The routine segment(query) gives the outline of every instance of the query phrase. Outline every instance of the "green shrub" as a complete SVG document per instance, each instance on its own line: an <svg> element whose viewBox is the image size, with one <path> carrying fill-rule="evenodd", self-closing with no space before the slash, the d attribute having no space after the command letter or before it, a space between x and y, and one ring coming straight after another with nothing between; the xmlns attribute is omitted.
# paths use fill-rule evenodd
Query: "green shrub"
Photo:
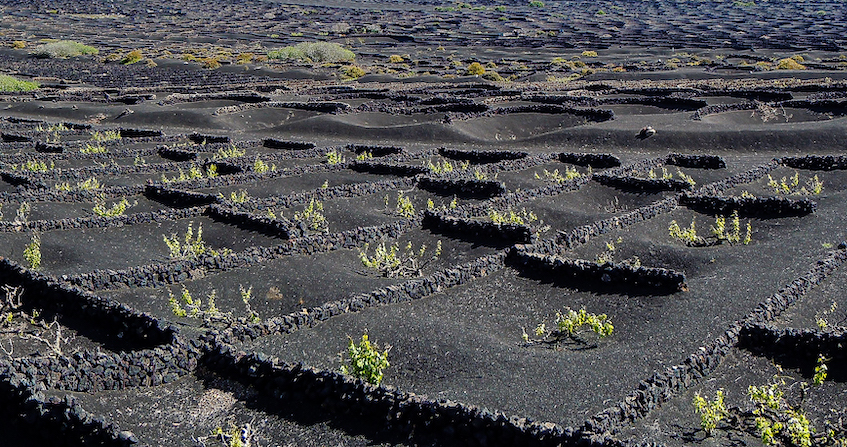
<svg viewBox="0 0 847 447"><path fill-rule="evenodd" d="M532 7L538 8L542 8L544 7L544 3L542 1L538 0L533 0L529 2L529 6Z"/></svg>
<svg viewBox="0 0 847 447"><path fill-rule="evenodd" d="M331 165L342 164L346 162L346 160L342 153L333 149L326 153L326 163Z"/></svg>
<svg viewBox="0 0 847 447"><path fill-rule="evenodd" d="M308 206L306 206L302 212L295 212L293 218L297 222L301 222L306 225L309 230L320 232L328 232L328 224L325 216L323 213L324 207L322 202L313 198L312 198Z"/></svg>
<svg viewBox="0 0 847 447"><path fill-rule="evenodd" d="M728 412L724 403L724 395L723 390L718 390L714 401L709 402L698 393L696 393L693 399L693 403L695 410L701 417L701 426L707 434L711 434L716 427L718 422L728 416Z"/></svg>
<svg viewBox="0 0 847 447"><path fill-rule="evenodd" d="M275 164L269 165L257 157L253 165L253 171L260 174L270 172L276 171L277 168Z"/></svg>
<svg viewBox="0 0 847 447"><path fill-rule="evenodd" d="M24 258L29 265L30 269L35 270L39 269L41 265L41 243L40 234L34 233L32 237L31 242L26 247L23 254Z"/></svg>
<svg viewBox="0 0 847 447"><path fill-rule="evenodd" d="M738 212L736 209L731 216L730 222L732 229L728 231L726 228L726 217L717 217L715 224L711 229L713 236L720 242L726 241L732 244L742 243L746 245L750 244L752 232L751 224L748 221L746 229L746 234L744 238L741 237L741 227Z"/></svg>
<svg viewBox="0 0 847 447"><path fill-rule="evenodd" d="M272 50L268 52L268 58L278 60L299 60L314 63L339 62L347 62L355 59L355 54L338 44L329 42L304 42L293 46L289 46L276 50Z"/></svg>
<svg viewBox="0 0 847 447"><path fill-rule="evenodd" d="M387 358L390 347L381 353L377 345L370 342L367 334L363 334L359 344L354 343L353 338L350 339L347 352L349 359L347 365L342 365L341 370L342 374L348 374L354 376L374 385L379 385L383 378L383 370L390 366Z"/></svg>
<svg viewBox="0 0 847 447"><path fill-rule="evenodd" d="M36 82L26 81L19 80L9 75L0 75L0 92L26 92L38 89L40 85Z"/></svg>
<svg viewBox="0 0 847 447"><path fill-rule="evenodd" d="M219 254L228 254L232 251L223 248L220 252L209 247L202 238L202 224L199 225L195 236L191 221L184 236L184 241L180 241L178 234L172 234L170 237L163 235L163 239L168 248L170 258L174 260L184 260L197 259L201 256L205 255L216 256Z"/></svg>
<svg viewBox="0 0 847 447"><path fill-rule="evenodd" d="M120 132L113 130L107 130L102 132L96 131L92 131L91 136L93 141L100 142L112 141L121 139Z"/></svg>
<svg viewBox="0 0 847 447"><path fill-rule="evenodd" d="M40 45L33 50L30 54L43 58L66 58L84 55L95 55L99 52L96 48L73 41L63 40Z"/></svg>
<svg viewBox="0 0 847 447"><path fill-rule="evenodd" d="M481 77L484 79L495 82L503 82L506 80L500 75L494 71L486 71Z"/></svg>
<svg viewBox="0 0 847 447"><path fill-rule="evenodd" d="M548 182L561 183L578 178L582 176L576 168L570 167L566 167L564 175L561 174L558 169L553 169L555 170L551 172L546 169L543 170L543 177L537 173L536 171L534 175L536 179L550 181Z"/></svg>
<svg viewBox="0 0 847 447"><path fill-rule="evenodd" d="M805 186L800 187L800 180L799 173L795 172L794 176L788 177L783 177L778 181L773 178L770 174L767 175L768 179L768 187L773 189L774 193L801 195L819 195L823 189L823 181L820 180L817 174L811 178L807 180Z"/></svg>
<svg viewBox="0 0 847 447"><path fill-rule="evenodd" d="M213 156L213 160L222 160L230 158L235 158L243 156L246 154L246 151L237 147L234 143L231 143L229 148L219 148L217 152Z"/></svg>
<svg viewBox="0 0 847 447"><path fill-rule="evenodd" d="M537 216L531 211L528 212L524 207L520 212L516 212L510 208L501 213L495 209L489 210L488 217L491 221L497 224L508 224L527 225L538 220Z"/></svg>
<svg viewBox="0 0 847 447"><path fill-rule="evenodd" d="M393 278L398 277L420 277L425 267L438 259L442 252L442 245L440 239L431 257L424 259L427 249L426 245L421 245L420 250L414 251L411 241L407 243L405 250L401 251L399 243L395 243L389 246L382 242L376 246L373 255L368 255L369 243L365 245L359 254L362 264L369 269L375 270L385 277Z"/></svg>
<svg viewBox="0 0 847 447"><path fill-rule="evenodd" d="M577 334L587 327L600 338L604 338L612 335L614 331L614 327L611 321L606 314L596 314L588 312L583 307L579 311L575 311L569 308L565 308L565 313L557 312L555 318L555 329L549 330L545 323L539 323L533 331L535 338L531 338L529 334L524 330L522 335L523 341L529 344L555 344L566 339L569 339L584 343L581 339L577 337Z"/></svg>
<svg viewBox="0 0 847 447"><path fill-rule="evenodd" d="M345 79L357 79L365 75L366 73L364 69L358 66L354 65L350 65L348 66L342 67L341 71Z"/></svg>
<svg viewBox="0 0 847 447"><path fill-rule="evenodd" d="M388 195L385 196L386 213L395 214L407 218L412 218L416 216L416 211L411 199L400 191L398 195L395 207L393 211L388 211L390 200Z"/></svg>
<svg viewBox="0 0 847 447"><path fill-rule="evenodd" d="M169 178L164 174L162 174L161 179L163 183L187 181L187 180L200 179L205 177L214 178L218 176L217 171L217 165L211 163L204 171L200 166L194 165L190 167L187 173L180 167L178 170L179 175Z"/></svg>
<svg viewBox="0 0 847 447"><path fill-rule="evenodd" d="M108 149L98 143L93 145L89 143L86 143L85 146L80 148L80 153L87 154L98 154L107 153Z"/></svg>
<svg viewBox="0 0 847 447"><path fill-rule="evenodd" d="M731 215L728 222L726 217L719 216L715 218L715 223L711 228L712 239L711 241L697 235L694 218L688 228L683 230L675 220L672 220L668 228L669 234L674 239L682 241L691 246L701 246L721 244L725 242L732 244L739 244L748 245L752 239L752 225L747 221L745 234L742 238L741 229L741 224L737 209Z"/></svg>
<svg viewBox="0 0 847 447"><path fill-rule="evenodd" d="M133 50L126 54L119 62L124 65L128 65L136 63L142 60L142 54L140 50Z"/></svg>
<svg viewBox="0 0 847 447"><path fill-rule="evenodd" d="M785 398L782 388L785 384L784 379L779 379L775 376L774 381L771 385L755 386L748 386L748 394L756 407L753 411L755 418L755 425L763 443L767 445L792 445L800 447L811 447L811 431L810 422L801 409L790 404Z"/></svg>
<svg viewBox="0 0 847 447"><path fill-rule="evenodd" d="M119 201L111 205L107 205L105 197L102 193L95 201L95 205L91 211L96 215L102 217L115 217L124 215L127 209L133 205L124 197Z"/></svg>
<svg viewBox="0 0 847 447"><path fill-rule="evenodd" d="M55 164L52 160L49 166L45 161L34 160L30 160L20 165L16 164L12 164L12 170L14 171L19 169L23 171L34 172L46 172L55 168Z"/></svg>
<svg viewBox="0 0 847 447"><path fill-rule="evenodd" d="M209 69L216 69L221 67L221 63L218 57L208 57L200 59L204 68Z"/></svg>
<svg viewBox="0 0 847 447"><path fill-rule="evenodd" d="M818 386L822 384L826 379L828 371L828 368L826 364L827 359L823 356L819 356L814 370L813 385Z"/></svg>
<svg viewBox="0 0 847 447"><path fill-rule="evenodd" d="M806 66L803 65L794 58L785 58L780 60L779 60L777 65L777 69L784 70L805 70Z"/></svg>
<svg viewBox="0 0 847 447"><path fill-rule="evenodd" d="M98 189L102 188L102 184L94 177L90 177L90 178L83 180L77 182L75 186L70 184L69 182L64 182L56 184L55 188L60 191L70 191L74 189L84 191L89 191Z"/></svg>
<svg viewBox="0 0 847 447"><path fill-rule="evenodd" d="M223 193L218 193L218 197L221 199L230 201L230 202L239 204L246 203L249 199L249 195L246 190L242 189L238 191L234 191L230 192L229 197L224 196Z"/></svg>
<svg viewBox="0 0 847 447"><path fill-rule="evenodd" d="M467 69L466 74L471 75L483 75L485 72L485 68L478 62L474 62L469 65Z"/></svg>

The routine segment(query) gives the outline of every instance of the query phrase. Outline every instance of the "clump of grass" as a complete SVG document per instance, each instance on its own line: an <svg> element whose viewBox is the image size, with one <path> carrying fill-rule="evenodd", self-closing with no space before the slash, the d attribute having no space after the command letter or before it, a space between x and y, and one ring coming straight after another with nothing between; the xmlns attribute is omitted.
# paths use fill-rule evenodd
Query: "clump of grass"
<svg viewBox="0 0 847 447"><path fill-rule="evenodd" d="M595 261L597 264L601 265L609 263L615 263L615 256L619 244L623 243L623 239L619 237L614 241L609 241L605 243L606 249L598 255ZM636 256L620 261L621 264L629 265L634 268L637 268L641 266L641 260Z"/></svg>
<svg viewBox="0 0 847 447"><path fill-rule="evenodd" d="M24 81L8 75L0 75L0 92L26 92L35 90L41 87L39 83L31 81Z"/></svg>
<svg viewBox="0 0 847 447"><path fill-rule="evenodd" d="M247 290L241 285L239 285L240 294L242 301L245 305L247 316L247 320L252 323L259 323L261 319L257 312L252 309L250 303L252 296L253 287L251 285Z"/></svg>
<svg viewBox="0 0 847 447"><path fill-rule="evenodd" d="M25 224L28 222L31 209L31 205L27 202L23 202L17 210L16 215L13 221L15 223L21 224Z"/></svg>
<svg viewBox="0 0 847 447"><path fill-rule="evenodd" d="M428 210L445 212L449 209L456 209L458 206L458 200L455 195L449 204L450 205L442 205L437 208L433 200L428 198L426 206Z"/></svg>
<svg viewBox="0 0 847 447"><path fill-rule="evenodd" d="M268 58L273 60L296 61L303 61L311 63L329 63L348 62L355 59L355 54L336 43L326 42L304 42L293 46L289 46L276 50L272 50L268 52Z"/></svg>
<svg viewBox="0 0 847 447"><path fill-rule="evenodd" d="M672 238L683 241L690 245L698 244L702 238L698 237L696 229L696 219L693 219L689 227L683 230L675 220L672 220L668 228L669 234Z"/></svg>
<svg viewBox="0 0 847 447"><path fill-rule="evenodd" d="M842 327L842 324L847 321L847 317L844 318L839 322L834 323L830 322L830 317L836 313L838 306L836 301L833 301L829 308L820 313L815 314L815 318L816 324L821 331L829 329Z"/></svg>
<svg viewBox="0 0 847 447"><path fill-rule="evenodd" d="M218 426L211 432L210 437L221 442L224 447L250 447L252 442L252 438L254 434L252 426L248 423L241 427L237 426L234 422L229 421L229 430L224 430L222 426ZM205 441L205 437L200 439Z"/></svg>
<svg viewBox="0 0 847 447"><path fill-rule="evenodd" d="M96 48L78 42L67 40L61 40L40 45L31 51L32 55L43 58L67 58L85 55L95 55L99 52Z"/></svg>
<svg viewBox="0 0 847 447"><path fill-rule="evenodd" d="M819 356L814 370L813 381L813 386L820 386L826 380L828 373L828 368L826 364L827 359L823 356Z"/></svg>
<svg viewBox="0 0 847 447"><path fill-rule="evenodd" d="M672 179L673 175L668 171L666 167L662 166L661 169L662 169L661 176L660 178L659 176L653 168L650 169L647 174L648 179L652 179L651 180L659 178L667 180L668 179Z"/></svg>

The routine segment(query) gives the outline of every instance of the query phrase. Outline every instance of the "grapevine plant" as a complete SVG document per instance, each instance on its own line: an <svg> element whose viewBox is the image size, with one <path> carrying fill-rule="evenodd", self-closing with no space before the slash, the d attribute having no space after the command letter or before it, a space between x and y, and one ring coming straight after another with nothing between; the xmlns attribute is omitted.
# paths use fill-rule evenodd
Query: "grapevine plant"
<svg viewBox="0 0 847 447"><path fill-rule="evenodd" d="M752 410L747 410L737 407L727 407L724 402L724 390L717 391L715 399L710 402L696 393L692 402L696 413L700 415L701 427L708 436L712 436L717 428L727 431L741 430L749 432L759 437L765 446L794 447L841 447L847 444L847 427L841 417L837 422L824 420L824 431L816 431L802 408L803 401L811 391L807 382L802 382L786 386L785 376L777 374L770 383L758 386L752 385L748 387L747 393L753 406ZM813 383L817 387L826 379L826 358L818 357ZM798 384L800 399L796 404L791 402L785 394ZM781 374L782 368L776 366Z"/></svg>
<svg viewBox="0 0 847 447"><path fill-rule="evenodd" d="M370 341L367 334L363 334L360 342L357 344L350 337L347 352L347 363L341 366L341 373L354 376L374 385L379 385L384 377L383 371L390 365L387 359L390 346L381 352L378 346Z"/></svg>
<svg viewBox="0 0 847 447"><path fill-rule="evenodd" d="M548 329L547 325L543 322L537 325L533 332L534 337L530 336L524 329L522 337L525 344L548 344L555 345L568 340L582 344L588 343L579 335L588 329L599 338L605 338L611 336L614 331L614 326L606 314L596 314L588 312L583 307L578 311L565 307L565 312L556 312L554 329Z"/></svg>

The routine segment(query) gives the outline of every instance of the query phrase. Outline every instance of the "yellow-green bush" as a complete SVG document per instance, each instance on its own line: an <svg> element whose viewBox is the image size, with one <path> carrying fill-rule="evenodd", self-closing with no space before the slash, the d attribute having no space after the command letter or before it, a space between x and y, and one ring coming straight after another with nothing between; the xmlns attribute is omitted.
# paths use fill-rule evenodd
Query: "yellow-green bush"
<svg viewBox="0 0 847 447"><path fill-rule="evenodd" d="M469 75L483 75L485 72L485 68L478 62L472 62L468 67L466 73Z"/></svg>
<svg viewBox="0 0 847 447"><path fill-rule="evenodd" d="M350 65L351 66L346 66L341 69L344 77L351 79L358 79L366 74L365 70L358 66Z"/></svg>
<svg viewBox="0 0 847 447"><path fill-rule="evenodd" d="M337 62L345 62L355 60L355 54L338 44L329 42L305 42L292 46L288 46L281 49L268 51L268 58L276 60L299 60L314 63Z"/></svg>
<svg viewBox="0 0 847 447"><path fill-rule="evenodd" d="M777 68L781 70L802 70L806 69L806 67L793 58L785 58L778 61ZM802 56L800 59L802 60Z"/></svg>
<svg viewBox="0 0 847 447"><path fill-rule="evenodd" d="M25 81L19 80L11 76L5 75L0 75L0 92L25 92L34 90L40 87L37 82Z"/></svg>
<svg viewBox="0 0 847 447"><path fill-rule="evenodd" d="M119 62L124 65L128 65L136 63L142 60L142 54L140 50L133 50L126 54Z"/></svg>
<svg viewBox="0 0 847 447"><path fill-rule="evenodd" d="M63 40L42 44L35 48L31 53L33 56L44 58L65 58L74 57L82 55L94 55L98 54L97 48L73 41Z"/></svg>

